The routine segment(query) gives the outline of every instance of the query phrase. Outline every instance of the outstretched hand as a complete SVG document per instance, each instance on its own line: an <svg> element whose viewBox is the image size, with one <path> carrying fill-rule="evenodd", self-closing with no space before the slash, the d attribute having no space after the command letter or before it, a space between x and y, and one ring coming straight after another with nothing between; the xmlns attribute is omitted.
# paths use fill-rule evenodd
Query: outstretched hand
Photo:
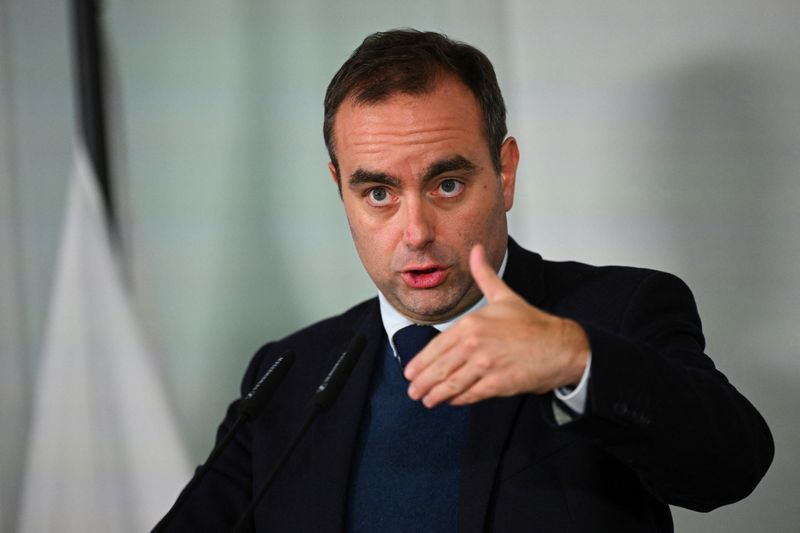
<svg viewBox="0 0 800 533"><path fill-rule="evenodd" d="M405 376L410 382L408 393L413 400L420 400L429 408L446 401L453 405L463 405L498 396L510 396L523 393L544 393L558 387L578 383L585 367L590 345L585 333L576 322L549 314L529 304L502 281L486 260L482 246L476 245L470 253L470 270L476 283L487 299L487 306L462 318L450 328L433 339L405 368Z"/></svg>

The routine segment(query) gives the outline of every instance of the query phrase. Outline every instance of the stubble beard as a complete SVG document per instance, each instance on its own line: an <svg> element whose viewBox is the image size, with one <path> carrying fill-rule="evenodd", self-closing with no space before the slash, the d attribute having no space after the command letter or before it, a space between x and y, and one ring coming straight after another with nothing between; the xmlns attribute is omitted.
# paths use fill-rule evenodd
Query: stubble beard
<svg viewBox="0 0 800 533"><path fill-rule="evenodd" d="M446 281L441 285L431 289L414 289L407 287L403 281L398 279L389 287L381 290L393 306L404 315L416 322L420 323L435 324L445 322L459 315L480 299L480 292L475 285L469 272L455 272L451 271Z"/></svg>

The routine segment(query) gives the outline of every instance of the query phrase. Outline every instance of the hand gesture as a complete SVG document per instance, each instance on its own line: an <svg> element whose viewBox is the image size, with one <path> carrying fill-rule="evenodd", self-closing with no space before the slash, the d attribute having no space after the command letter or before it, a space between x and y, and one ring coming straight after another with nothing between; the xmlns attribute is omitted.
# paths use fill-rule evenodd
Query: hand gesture
<svg viewBox="0 0 800 533"><path fill-rule="evenodd" d="M470 270L476 283L489 302L485 307L462 318L453 326L433 339L406 367L404 373L410 384L408 391L410 397L430 407L446 401L453 405L471 404L491 397L531 393L541 394L562 386L578 383L583 373L589 351L589 344L585 332L576 322L549 314L529 304L505 284L487 262L482 246L476 245L470 253Z"/></svg>

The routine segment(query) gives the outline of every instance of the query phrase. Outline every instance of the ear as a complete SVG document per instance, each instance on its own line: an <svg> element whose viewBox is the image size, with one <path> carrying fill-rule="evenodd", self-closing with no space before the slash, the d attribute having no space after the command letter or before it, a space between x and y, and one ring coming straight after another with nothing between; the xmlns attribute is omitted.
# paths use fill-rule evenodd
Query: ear
<svg viewBox="0 0 800 533"><path fill-rule="evenodd" d="M501 146L500 155L501 169L500 174L502 181L503 193L505 210L508 211L512 208L514 197L516 173L520 155L516 140L512 137L508 137Z"/></svg>
<svg viewBox="0 0 800 533"><path fill-rule="evenodd" d="M335 168L335 167L332 162L328 162L328 168L332 178L339 188L341 188L340 180Z"/></svg>
<svg viewBox="0 0 800 533"><path fill-rule="evenodd" d="M339 193L340 199L342 196L342 187L340 178L333 163L329 161L328 168L330 173L333 180L337 186Z"/></svg>

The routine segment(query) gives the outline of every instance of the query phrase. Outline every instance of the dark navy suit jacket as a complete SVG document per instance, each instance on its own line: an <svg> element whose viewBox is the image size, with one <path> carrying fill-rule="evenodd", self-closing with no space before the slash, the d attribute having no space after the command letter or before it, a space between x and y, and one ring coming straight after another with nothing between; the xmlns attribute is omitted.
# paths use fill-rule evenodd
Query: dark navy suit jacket
<svg viewBox="0 0 800 533"><path fill-rule="evenodd" d="M553 419L553 395L524 395L486 400L470 407L470 421L462 469L459 524L462 532L667 532L673 530L668 504L704 511L739 500L750 493L765 473L774 453L770 431L761 416L704 354L704 340L694 300L688 288L675 276L650 270L622 267L595 267L572 262L551 263L509 241L509 258L504 280L530 303L551 313L577 320L588 333L593 354L586 413L561 427ZM296 351L296 362L263 416L245 427L172 524L170 531L229 531L306 416L307 401L353 336L361 332L367 339L366 348L335 405L316 420L257 509L252 527L259 532L340 532L343 528L350 469L375 357L381 353L385 339L377 298L261 348L253 358L243 380L242 391L247 392L278 356L288 349ZM236 418L236 401L218 430L220 439Z"/></svg>

